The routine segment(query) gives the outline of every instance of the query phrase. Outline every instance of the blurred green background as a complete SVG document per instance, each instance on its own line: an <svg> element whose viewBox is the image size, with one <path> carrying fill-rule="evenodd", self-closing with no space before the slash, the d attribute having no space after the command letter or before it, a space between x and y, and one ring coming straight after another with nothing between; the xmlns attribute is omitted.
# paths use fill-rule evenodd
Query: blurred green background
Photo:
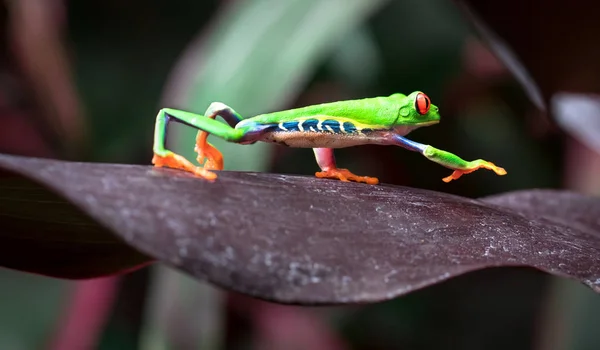
<svg viewBox="0 0 600 350"><path fill-rule="evenodd" d="M533 106L514 79L476 37L451 0L344 0L116 1L6 0L0 7L4 28L0 104L6 130L22 130L22 138L0 140L1 152L100 162L150 164L154 119L159 108L170 107L202 113L213 100L227 103L244 116L331 101L424 90L441 109L443 123L411 133L412 139L470 158L487 158L509 170L502 179L488 172L475 172L462 181L442 183L448 171L411 152L392 147L368 146L335 151L339 164L361 174L379 177L383 182L430 189L474 197L531 187L573 187L593 192L599 188L566 181L569 169L564 166L564 154L575 142L558 133ZM0 349L75 349L93 345L98 349L519 349L591 349L600 344L593 328L600 303L584 287L528 270L513 269L491 270L471 274L390 302L369 306L314 309L273 305L220 291L163 267L153 266L123 277L78 283L0 270ZM226 170L265 171L311 175L318 169L310 150L258 144L243 147L214 140L214 145L223 150ZM194 130L174 125L169 132L169 146L193 160ZM68 329L78 323L85 334Z"/></svg>

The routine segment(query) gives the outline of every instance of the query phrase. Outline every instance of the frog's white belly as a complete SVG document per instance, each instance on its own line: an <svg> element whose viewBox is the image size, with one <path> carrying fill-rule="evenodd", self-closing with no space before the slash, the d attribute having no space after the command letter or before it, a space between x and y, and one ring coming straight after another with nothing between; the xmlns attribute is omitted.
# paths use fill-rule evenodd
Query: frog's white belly
<svg viewBox="0 0 600 350"><path fill-rule="evenodd" d="M259 141L277 143L290 147L301 148L341 148L367 144L371 143L369 136L360 133L344 134L336 134L321 132L306 132L284 131L276 131L265 134Z"/></svg>

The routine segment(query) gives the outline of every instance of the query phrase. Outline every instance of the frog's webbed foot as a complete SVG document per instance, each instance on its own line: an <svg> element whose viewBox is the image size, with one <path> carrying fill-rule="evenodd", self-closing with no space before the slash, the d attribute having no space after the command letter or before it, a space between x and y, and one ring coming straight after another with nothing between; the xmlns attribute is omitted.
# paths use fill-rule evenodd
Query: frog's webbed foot
<svg viewBox="0 0 600 350"><path fill-rule="evenodd" d="M319 178L324 178L337 179L346 182L358 182L370 184L375 185L379 183L378 178L365 176L359 176L354 174L347 169L337 168L333 168L325 171L317 172L316 171L315 176Z"/></svg>
<svg viewBox="0 0 600 350"><path fill-rule="evenodd" d="M313 150L318 164L322 171L314 173L317 178L326 178L337 179L346 182L360 182L374 185L379 183L378 179L374 177L362 176L355 175L347 169L337 168L332 148L314 148Z"/></svg>
<svg viewBox="0 0 600 350"><path fill-rule="evenodd" d="M164 156L154 153L153 157L152 162L156 167L167 167L171 168L184 170L191 173L208 180L213 181L217 178L216 174L204 168L195 166L185 158L177 154L171 152L167 152Z"/></svg>
<svg viewBox="0 0 600 350"><path fill-rule="evenodd" d="M198 153L197 159L198 163L202 165L204 169L213 170L223 170L224 165L222 153L219 150L206 141L208 134L203 131L199 131L197 135L196 142L194 150Z"/></svg>
<svg viewBox="0 0 600 350"><path fill-rule="evenodd" d="M482 168L494 171L498 175L506 175L507 173L505 169L485 160L479 159L480 160L470 161L465 169L456 169L450 176L443 178L443 181L447 183L451 181L460 178L464 174L468 174Z"/></svg>

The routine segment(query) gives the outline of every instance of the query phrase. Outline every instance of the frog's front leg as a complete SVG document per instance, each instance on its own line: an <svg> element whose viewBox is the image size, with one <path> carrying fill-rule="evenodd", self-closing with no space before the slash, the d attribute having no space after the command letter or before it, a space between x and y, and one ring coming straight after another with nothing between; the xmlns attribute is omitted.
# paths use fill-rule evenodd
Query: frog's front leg
<svg viewBox="0 0 600 350"><path fill-rule="evenodd" d="M217 176L212 172L202 167L197 167L183 157L165 148L165 143L167 128L169 121L175 121L195 128L200 130L220 137L230 142L240 142L253 135L249 127L236 129L226 124L204 116L192 113L168 108L160 109L156 119L153 150L155 154L151 162L158 167L167 167L181 169L195 174L209 180L214 180ZM213 166L213 170L222 170L222 160L220 164L221 169L215 169ZM220 165L216 162L212 162L215 164Z"/></svg>
<svg viewBox="0 0 600 350"><path fill-rule="evenodd" d="M502 168L490 162L480 159L472 161L466 161L456 155L446 151L440 150L432 146L418 143L392 133L389 137L389 143L420 153L430 160L455 171L449 176L442 179L445 183L460 178L463 174L467 174L482 168L494 171L497 175L505 175L507 172Z"/></svg>
<svg viewBox="0 0 600 350"><path fill-rule="evenodd" d="M329 148L314 148L313 150L318 164L322 171L315 173L315 176L321 178L329 178L338 179L345 182L353 181L356 182L362 182L373 185L378 184L379 180L375 177L359 176L355 175L347 169L337 168L333 149Z"/></svg>

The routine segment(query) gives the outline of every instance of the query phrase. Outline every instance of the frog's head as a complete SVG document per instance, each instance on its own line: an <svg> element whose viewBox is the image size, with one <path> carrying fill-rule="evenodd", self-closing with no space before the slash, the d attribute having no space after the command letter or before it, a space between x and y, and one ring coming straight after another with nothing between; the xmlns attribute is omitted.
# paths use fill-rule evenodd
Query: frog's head
<svg viewBox="0 0 600 350"><path fill-rule="evenodd" d="M413 130L420 127L439 123L440 119L439 108L431 103L430 99L424 92L416 91L403 98L403 102L400 107L398 117L395 123L397 127L407 127Z"/></svg>

